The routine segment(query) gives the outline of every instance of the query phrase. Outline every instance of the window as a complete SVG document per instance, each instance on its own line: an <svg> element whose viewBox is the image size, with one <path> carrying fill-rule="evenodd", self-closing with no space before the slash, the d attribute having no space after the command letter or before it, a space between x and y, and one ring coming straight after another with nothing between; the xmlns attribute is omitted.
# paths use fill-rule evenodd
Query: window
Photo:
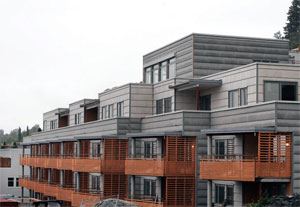
<svg viewBox="0 0 300 207"><path fill-rule="evenodd" d="M101 141L91 141L91 156L94 157L101 157L102 152L101 147Z"/></svg>
<svg viewBox="0 0 300 207"><path fill-rule="evenodd" d="M145 69L145 82L148 83L152 83L152 69L153 68L149 67Z"/></svg>
<svg viewBox="0 0 300 207"><path fill-rule="evenodd" d="M144 195L147 196L151 196L151 197L156 195L156 182L155 180L145 179L144 180Z"/></svg>
<svg viewBox="0 0 300 207"><path fill-rule="evenodd" d="M114 116L113 105L114 104L110 104L109 106L108 104L108 113L107 118L112 118Z"/></svg>
<svg viewBox="0 0 300 207"><path fill-rule="evenodd" d="M269 81L265 81L264 84L264 101L281 100L292 101L296 101L297 99L297 83L295 82L281 82Z"/></svg>
<svg viewBox="0 0 300 207"><path fill-rule="evenodd" d="M165 61L161 63L160 72L161 81L168 79L167 78L167 61Z"/></svg>
<svg viewBox="0 0 300 207"><path fill-rule="evenodd" d="M160 81L166 80L167 79L174 78L176 74L175 65L175 58L170 58L172 59L168 59L156 64L149 67L147 67L144 69L145 75L145 83L157 83Z"/></svg>
<svg viewBox="0 0 300 207"><path fill-rule="evenodd" d="M233 107L237 107L239 102L238 94L239 90L234 90L227 92L229 93L228 95L229 99L228 102L229 108Z"/></svg>
<svg viewBox="0 0 300 207"><path fill-rule="evenodd" d="M107 106L103 106L101 112L101 117L102 119L106 119L107 117Z"/></svg>
<svg viewBox="0 0 300 207"><path fill-rule="evenodd" d="M11 158L7 157L0 157L0 168L10 168L11 166Z"/></svg>
<svg viewBox="0 0 300 207"><path fill-rule="evenodd" d="M164 113L167 113L172 111L172 99L170 96L169 98L165 98L164 101Z"/></svg>
<svg viewBox="0 0 300 207"><path fill-rule="evenodd" d="M245 88L241 88L240 91L240 101L239 105L241 106L249 104L248 103L248 92L247 87Z"/></svg>
<svg viewBox="0 0 300 207"><path fill-rule="evenodd" d="M206 95L204 96L200 96L200 110L211 110L211 95Z"/></svg>
<svg viewBox="0 0 300 207"><path fill-rule="evenodd" d="M225 154L225 140L216 140L216 151L215 153L217 158L219 159L223 159Z"/></svg>
<svg viewBox="0 0 300 207"><path fill-rule="evenodd" d="M216 184L215 187L215 203L220 204L233 205L233 185L226 185Z"/></svg>
<svg viewBox="0 0 300 207"><path fill-rule="evenodd" d="M163 112L163 99L159 99L161 100L157 100L156 103L156 114L162 114Z"/></svg>
<svg viewBox="0 0 300 207"><path fill-rule="evenodd" d="M15 186L18 187L19 187L19 178L16 178L16 181Z"/></svg>
<svg viewBox="0 0 300 207"><path fill-rule="evenodd" d="M8 177L8 187L14 187L14 178L12 177Z"/></svg>
<svg viewBox="0 0 300 207"><path fill-rule="evenodd" d="M100 175L91 175L91 189L95 191L100 191L100 181L101 183L100 179Z"/></svg>
<svg viewBox="0 0 300 207"><path fill-rule="evenodd" d="M76 115L75 113L75 125L77 125L81 123L81 113L77 113Z"/></svg>
<svg viewBox="0 0 300 207"><path fill-rule="evenodd" d="M124 115L124 102L122 101L123 102L118 102L117 105L117 117L123 117Z"/></svg>
<svg viewBox="0 0 300 207"><path fill-rule="evenodd" d="M173 78L174 78L176 74L175 73L175 58L173 58L169 60L168 63L169 63L168 66L168 79Z"/></svg>
<svg viewBox="0 0 300 207"><path fill-rule="evenodd" d="M157 144L155 141L145 141L144 144L144 157L147 158L152 158L156 156Z"/></svg>
<svg viewBox="0 0 300 207"><path fill-rule="evenodd" d="M153 83L158 83L160 81L159 74L159 65L157 64L158 65L154 65L153 70Z"/></svg>
<svg viewBox="0 0 300 207"><path fill-rule="evenodd" d="M50 123L50 129L56 129L57 127L57 120L51 120Z"/></svg>
<svg viewBox="0 0 300 207"><path fill-rule="evenodd" d="M160 99L156 101L156 114L158 114L167 113L172 111L172 97L167 97L169 98Z"/></svg>

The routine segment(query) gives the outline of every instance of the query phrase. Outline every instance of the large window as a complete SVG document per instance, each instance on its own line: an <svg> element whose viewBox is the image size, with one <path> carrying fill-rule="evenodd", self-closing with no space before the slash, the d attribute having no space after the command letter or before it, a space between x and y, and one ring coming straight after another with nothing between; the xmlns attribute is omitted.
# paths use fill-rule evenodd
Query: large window
<svg viewBox="0 0 300 207"><path fill-rule="evenodd" d="M211 95L206 95L204 96L200 96L200 110L211 110Z"/></svg>
<svg viewBox="0 0 300 207"><path fill-rule="evenodd" d="M245 88L235 89L237 90L232 90L228 92L228 108L235 107L246 105L248 104L248 89L246 86Z"/></svg>
<svg viewBox="0 0 300 207"><path fill-rule="evenodd" d="M173 58L169 60L168 69L168 76L169 80L170 78L174 78L176 74L174 73L176 73L175 58Z"/></svg>
<svg viewBox="0 0 300 207"><path fill-rule="evenodd" d="M156 196L156 180L144 179L144 195L147 196L151 197Z"/></svg>
<svg viewBox="0 0 300 207"><path fill-rule="evenodd" d="M101 157L102 153L101 145L101 141L91 141L91 156L94 157Z"/></svg>
<svg viewBox="0 0 300 207"><path fill-rule="evenodd" d="M160 80L162 81L167 79L167 61L165 61L161 63L160 72Z"/></svg>
<svg viewBox="0 0 300 207"><path fill-rule="evenodd" d="M14 187L14 177L8 177L8 187Z"/></svg>
<svg viewBox="0 0 300 207"><path fill-rule="evenodd" d="M122 101L123 102L118 102L117 105L117 117L123 117L124 115L124 102Z"/></svg>
<svg viewBox="0 0 300 207"><path fill-rule="evenodd" d="M90 184L92 190L97 192L100 191L100 181L101 183L100 177L101 179L100 175L96 174L91 174L90 179L91 183Z"/></svg>
<svg viewBox="0 0 300 207"><path fill-rule="evenodd" d="M101 109L101 118L102 120L107 118L107 106L103 106Z"/></svg>
<svg viewBox="0 0 300 207"><path fill-rule="evenodd" d="M153 83L156 83L160 81L159 72L159 65L154 65L153 70Z"/></svg>
<svg viewBox="0 0 300 207"><path fill-rule="evenodd" d="M281 82L269 81L265 81L264 84L264 101L281 100L292 101L296 101L297 99L297 83L295 82Z"/></svg>
<svg viewBox="0 0 300 207"><path fill-rule="evenodd" d="M108 113L107 118L112 118L114 115L113 104L109 104L111 105L108 105Z"/></svg>
<svg viewBox="0 0 300 207"><path fill-rule="evenodd" d="M155 141L145 141L144 144L144 157L147 158L151 158L156 157L157 151L156 153L157 149L157 142Z"/></svg>
<svg viewBox="0 0 300 207"><path fill-rule="evenodd" d="M163 112L163 99L159 99L161 100L157 100L156 103L156 114L162 114Z"/></svg>
<svg viewBox="0 0 300 207"><path fill-rule="evenodd" d="M152 83L152 69L153 68L149 67L145 69L145 82L148 83Z"/></svg>
<svg viewBox="0 0 300 207"><path fill-rule="evenodd" d="M75 125L77 125L81 123L81 113L77 113L76 115L75 113Z"/></svg>
<svg viewBox="0 0 300 207"><path fill-rule="evenodd" d="M176 74L176 67L175 58L170 58L172 59L168 59L156 64L149 67L147 67L144 69L145 79L145 83L155 83L168 79L174 78Z"/></svg>
<svg viewBox="0 0 300 207"><path fill-rule="evenodd" d="M51 120L50 123L50 129L56 129L57 127L57 120Z"/></svg>
<svg viewBox="0 0 300 207"><path fill-rule="evenodd" d="M215 187L215 203L219 204L232 205L233 205L233 185L226 185L216 184Z"/></svg>

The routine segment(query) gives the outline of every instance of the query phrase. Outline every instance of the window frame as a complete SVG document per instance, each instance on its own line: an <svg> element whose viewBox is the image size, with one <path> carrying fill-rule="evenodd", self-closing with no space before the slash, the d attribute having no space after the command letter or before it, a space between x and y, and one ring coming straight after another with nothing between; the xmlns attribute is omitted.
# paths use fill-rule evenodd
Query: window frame
<svg viewBox="0 0 300 207"><path fill-rule="evenodd" d="M279 100L285 101L289 101L287 100L282 100L282 85L291 85L295 86L295 100L293 101L298 101L298 82L294 81L288 81L272 80L264 80L263 83L263 101L266 102L267 102L266 99L266 83L275 83L279 84ZM276 101L274 100L267 100L270 101Z"/></svg>
<svg viewBox="0 0 300 207"><path fill-rule="evenodd" d="M242 87L244 88L240 88L239 91L239 106L243 106L248 105L248 87ZM244 96L244 103L242 103L242 96L243 98L241 91L245 91Z"/></svg>
<svg viewBox="0 0 300 207"><path fill-rule="evenodd" d="M164 112L164 99L160 99L156 100L156 114L158 115L159 114L163 114ZM161 106L158 104L159 102L161 105ZM161 107L158 107L159 106Z"/></svg>
<svg viewBox="0 0 300 207"><path fill-rule="evenodd" d="M114 116L114 104L109 104L107 108L107 118L113 118Z"/></svg>
<svg viewBox="0 0 300 207"><path fill-rule="evenodd" d="M232 108L240 106L239 105L239 89L235 89L233 90L229 90L228 93L228 108ZM234 98L232 102L233 104L232 106L231 103L231 95L230 94L234 92L237 92L237 105L236 106L234 105L235 101Z"/></svg>
<svg viewBox="0 0 300 207"><path fill-rule="evenodd" d="M101 119L103 120L107 119L107 105L103 106L101 108Z"/></svg>
<svg viewBox="0 0 300 207"><path fill-rule="evenodd" d="M124 117L124 101L119 101L121 102L117 102L117 117Z"/></svg>
<svg viewBox="0 0 300 207"><path fill-rule="evenodd" d="M74 120L75 125L79 125L81 122L81 112L79 113L77 113L74 115L75 121Z"/></svg>

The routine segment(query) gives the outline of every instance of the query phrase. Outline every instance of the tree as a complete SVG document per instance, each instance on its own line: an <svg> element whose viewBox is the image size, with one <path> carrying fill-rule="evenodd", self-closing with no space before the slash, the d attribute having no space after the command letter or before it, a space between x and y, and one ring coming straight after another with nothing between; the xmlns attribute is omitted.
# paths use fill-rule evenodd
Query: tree
<svg viewBox="0 0 300 207"><path fill-rule="evenodd" d="M27 125L26 132L26 136L29 136L30 134L29 127Z"/></svg>
<svg viewBox="0 0 300 207"><path fill-rule="evenodd" d="M300 0L293 0L291 5L287 14L287 22L285 28L284 26L284 30L285 38L290 40L290 48L292 49L300 46Z"/></svg>
<svg viewBox="0 0 300 207"><path fill-rule="evenodd" d="M22 142L22 138L23 138L21 129L19 126L18 131L18 141L21 142Z"/></svg>
<svg viewBox="0 0 300 207"><path fill-rule="evenodd" d="M284 38L280 31L279 31L275 33L274 34L274 38L279 39L284 39Z"/></svg>

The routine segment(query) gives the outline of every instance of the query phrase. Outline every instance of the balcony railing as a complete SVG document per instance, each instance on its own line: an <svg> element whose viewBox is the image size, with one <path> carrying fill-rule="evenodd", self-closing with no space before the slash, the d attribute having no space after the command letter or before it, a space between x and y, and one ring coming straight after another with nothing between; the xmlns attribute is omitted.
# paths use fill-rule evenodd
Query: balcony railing
<svg viewBox="0 0 300 207"><path fill-rule="evenodd" d="M90 155L77 157L77 156L64 155L56 156L41 155L37 156L25 155L20 158L20 164L35 167L47 168L51 168L63 170L70 170L80 172L92 172L90 173L97 172L124 172L125 168L125 160L104 160L102 156L96 157Z"/></svg>
<svg viewBox="0 0 300 207"><path fill-rule="evenodd" d="M125 174L131 175L158 176L170 176L191 175L191 176L195 175L195 162L193 161L169 161L164 158L159 158L162 156L158 156L155 158L147 158L127 157L125 163Z"/></svg>
<svg viewBox="0 0 300 207"><path fill-rule="evenodd" d="M256 178L291 178L291 165L290 161L285 161L283 158L282 161L265 162L259 161L254 157L245 156L237 155L232 155L224 157L212 156L203 156L200 161L200 179L209 180L216 180L251 181L255 181Z"/></svg>
<svg viewBox="0 0 300 207"><path fill-rule="evenodd" d="M162 201L158 201L158 199L154 196L137 195L133 195L131 196L129 195L127 200L132 203L138 206L143 207L163 207L164 205Z"/></svg>
<svg viewBox="0 0 300 207"><path fill-rule="evenodd" d="M30 189L43 194L49 196L55 197L56 199L61 200L68 201L72 203L72 206L80 206L83 201L85 205L86 206L94 206L99 200L104 199L103 194L101 191L93 189L75 189L74 186L62 187L58 185L53 185L28 178L29 177L23 177L25 178L20 178L19 183L20 181L20 186Z"/></svg>

